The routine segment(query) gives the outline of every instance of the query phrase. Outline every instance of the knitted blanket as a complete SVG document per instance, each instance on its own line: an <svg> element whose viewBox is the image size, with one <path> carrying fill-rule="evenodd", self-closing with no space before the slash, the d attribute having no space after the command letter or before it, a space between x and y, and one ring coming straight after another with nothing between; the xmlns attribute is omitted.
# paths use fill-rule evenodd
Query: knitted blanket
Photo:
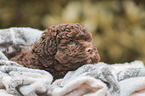
<svg viewBox="0 0 145 96"><path fill-rule="evenodd" d="M33 43L40 38L42 31L36 29L23 27L16 28L18 27L11 27L13 28L4 29L0 29L0 51L4 53L8 58L12 57L22 52L24 52L28 50L29 50L31 44Z"/></svg>
<svg viewBox="0 0 145 96"><path fill-rule="evenodd" d="M145 71L144 64L140 61L135 61L130 63L120 64L114 66L106 64L101 62L95 65L89 64L83 66L74 71L68 72L64 78L56 80L57 81L52 82L52 76L50 73L43 70L33 69L23 67L16 63L11 61L1 60L0 61L0 96L143 96L145 95L144 90L145 92L145 81L144 83L145 77ZM121 71L115 70L119 68L121 69L125 69ZM137 66L138 68L135 67Z"/></svg>
<svg viewBox="0 0 145 96"><path fill-rule="evenodd" d="M87 64L77 69L78 70L68 72L65 76L65 77L54 81L52 76L50 73L43 70L27 68L23 67L15 62L11 61L8 60L7 56L5 56L4 52L6 53L10 52L5 50L13 45L30 45L36 41L40 36L41 34L41 30L40 32L33 31L34 33L38 35L33 36L33 34L29 34L29 36L23 34L29 30L34 30L30 28L25 28L27 29L22 28L23 31L19 31L21 30L21 28L17 28L20 30L18 31L16 27L16 34L13 30L13 34L7 36L7 31L12 32L10 31L15 29L12 28L10 29L0 30L0 63L0 96L145 96L145 70L144 65L142 61L134 61L130 63L116 64L111 65L101 62L97 64L91 65L93 64ZM18 36L21 32L22 36ZM10 39L8 39L12 37L14 38ZM34 39L31 38L34 37ZM19 47L22 48L24 47Z"/></svg>

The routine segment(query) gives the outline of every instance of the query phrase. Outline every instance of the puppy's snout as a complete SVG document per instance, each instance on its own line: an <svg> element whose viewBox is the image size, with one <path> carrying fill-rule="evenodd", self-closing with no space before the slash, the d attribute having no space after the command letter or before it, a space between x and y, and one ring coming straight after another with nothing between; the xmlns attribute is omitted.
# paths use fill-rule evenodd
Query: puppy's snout
<svg viewBox="0 0 145 96"><path fill-rule="evenodd" d="M93 50L93 48L86 48L86 52L90 54L92 54Z"/></svg>

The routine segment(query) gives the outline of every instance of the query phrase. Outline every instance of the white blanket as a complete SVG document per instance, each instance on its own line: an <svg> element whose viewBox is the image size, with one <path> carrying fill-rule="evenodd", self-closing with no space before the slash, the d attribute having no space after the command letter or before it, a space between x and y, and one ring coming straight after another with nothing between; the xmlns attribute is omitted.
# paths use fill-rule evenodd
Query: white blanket
<svg viewBox="0 0 145 96"><path fill-rule="evenodd" d="M128 63L128 68L126 68L126 63L121 66L120 65L117 67L123 68L125 69L117 73L114 72L116 72L115 68L117 68L116 64L115 67L101 62L95 65L89 64L83 66L74 71L71 71L66 74L64 78L56 80L57 81L52 82L52 77L50 73L43 70L33 69L23 67L16 63L11 61L0 60L0 96L52 96L145 96L145 71L144 64L140 61L135 61L131 63ZM138 65L138 68L134 68L136 67L133 65Z"/></svg>
<svg viewBox="0 0 145 96"><path fill-rule="evenodd" d="M11 27L13 28L4 29L0 29L0 51L4 53L5 53L6 56L8 56L8 58L13 55L14 56L18 54L16 53L24 52L28 50L29 50L30 47L29 46L37 40L39 39L43 31L42 31L35 29L27 27L28 28L24 27ZM0 54L1 56L1 52Z"/></svg>

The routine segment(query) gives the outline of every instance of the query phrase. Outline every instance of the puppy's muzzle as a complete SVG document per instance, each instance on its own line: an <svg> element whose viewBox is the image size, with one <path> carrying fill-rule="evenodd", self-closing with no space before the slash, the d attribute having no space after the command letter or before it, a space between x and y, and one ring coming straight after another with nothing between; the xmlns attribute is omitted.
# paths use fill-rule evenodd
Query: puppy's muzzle
<svg viewBox="0 0 145 96"><path fill-rule="evenodd" d="M86 52L87 54L90 58L88 61L88 63L98 63L100 60L100 56L98 50L95 48L86 48Z"/></svg>

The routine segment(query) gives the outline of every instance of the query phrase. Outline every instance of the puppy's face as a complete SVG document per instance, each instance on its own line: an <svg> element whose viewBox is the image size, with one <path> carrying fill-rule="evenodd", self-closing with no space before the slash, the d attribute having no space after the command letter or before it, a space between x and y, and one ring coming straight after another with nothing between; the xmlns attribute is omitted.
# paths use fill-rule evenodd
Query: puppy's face
<svg viewBox="0 0 145 96"><path fill-rule="evenodd" d="M88 31L86 28L79 24L74 24L70 23L65 25L59 26L61 31L57 36L56 38L57 44L57 50L55 56L55 58L63 67L74 68L74 69L79 67L83 65L84 64L92 63L96 63L99 62L100 58L97 48L94 46L91 33L89 32Z"/></svg>

